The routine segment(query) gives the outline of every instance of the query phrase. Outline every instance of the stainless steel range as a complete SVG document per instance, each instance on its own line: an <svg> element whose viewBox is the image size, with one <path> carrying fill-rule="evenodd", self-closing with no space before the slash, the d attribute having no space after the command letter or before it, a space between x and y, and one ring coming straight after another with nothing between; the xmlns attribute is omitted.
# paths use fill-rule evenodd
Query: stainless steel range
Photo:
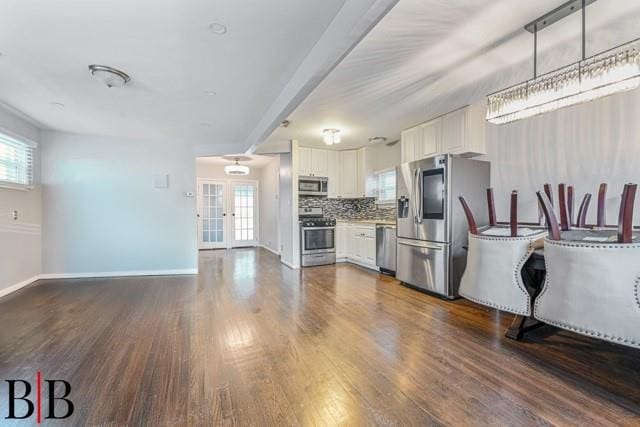
<svg viewBox="0 0 640 427"><path fill-rule="evenodd" d="M335 235L336 221L332 219L324 219L322 208L299 208L299 213L301 236L300 234L301 254L301 266L306 267L319 265L332 264L336 262Z"/></svg>

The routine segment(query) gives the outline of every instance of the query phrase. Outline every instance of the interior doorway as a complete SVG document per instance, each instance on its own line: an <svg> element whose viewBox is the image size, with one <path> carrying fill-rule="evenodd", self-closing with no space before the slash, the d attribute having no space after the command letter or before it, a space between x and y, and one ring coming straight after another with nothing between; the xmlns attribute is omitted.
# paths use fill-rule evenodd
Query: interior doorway
<svg viewBox="0 0 640 427"><path fill-rule="evenodd" d="M222 180L198 179L198 216L198 223L199 249L210 249L258 246L258 181L252 180L238 180L232 179Z"/></svg>

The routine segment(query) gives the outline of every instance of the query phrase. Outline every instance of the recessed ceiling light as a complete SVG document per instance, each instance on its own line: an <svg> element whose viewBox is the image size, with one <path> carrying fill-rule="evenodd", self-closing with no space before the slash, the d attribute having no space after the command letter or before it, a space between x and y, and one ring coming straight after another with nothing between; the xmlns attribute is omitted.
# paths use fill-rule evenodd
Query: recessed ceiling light
<svg viewBox="0 0 640 427"><path fill-rule="evenodd" d="M215 96L216 94L216 92L211 90L206 90L205 89L204 94L210 96Z"/></svg>
<svg viewBox="0 0 640 427"><path fill-rule="evenodd" d="M374 136L367 139L371 143L382 143L387 141L387 139L386 137L378 136Z"/></svg>
<svg viewBox="0 0 640 427"><path fill-rule="evenodd" d="M59 102L53 101L55 102L51 102L51 105L56 107L59 108L64 108L65 106L65 104L61 102Z"/></svg>
<svg viewBox="0 0 640 427"><path fill-rule="evenodd" d="M208 30L217 35L223 35L227 32L227 28L225 25L215 22L208 25Z"/></svg>
<svg viewBox="0 0 640 427"><path fill-rule="evenodd" d="M108 66L92 64L88 66L90 73L96 78L101 81L110 88L113 87L123 87L132 79L124 72Z"/></svg>

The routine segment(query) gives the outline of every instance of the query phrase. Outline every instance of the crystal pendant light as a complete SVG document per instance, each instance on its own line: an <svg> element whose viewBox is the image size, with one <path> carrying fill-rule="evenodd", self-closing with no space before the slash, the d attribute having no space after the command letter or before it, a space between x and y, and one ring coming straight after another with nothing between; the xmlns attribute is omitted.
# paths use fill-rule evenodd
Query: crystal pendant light
<svg viewBox="0 0 640 427"><path fill-rule="evenodd" d="M524 28L532 27L534 35L534 78L488 96L486 121L497 124L503 124L617 93L637 88L640 84L640 38L585 59L585 0L582 4L583 24L583 60L537 77L537 42L538 20Z"/></svg>

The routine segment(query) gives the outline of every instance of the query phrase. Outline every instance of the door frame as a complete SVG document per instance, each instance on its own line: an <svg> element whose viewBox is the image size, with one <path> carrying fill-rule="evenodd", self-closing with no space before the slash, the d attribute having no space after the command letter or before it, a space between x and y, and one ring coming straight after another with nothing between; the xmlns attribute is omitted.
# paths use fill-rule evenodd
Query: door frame
<svg viewBox="0 0 640 427"><path fill-rule="evenodd" d="M259 212L260 196L259 180L253 179L245 179L229 178L227 181L227 190L230 198L229 211L230 215L227 215L227 220L229 225L228 248L251 247L257 247L260 243L260 214ZM253 184L256 190L254 197L254 240L246 244L234 245L235 240L234 235L235 203L233 190L234 184Z"/></svg>
<svg viewBox="0 0 640 427"><path fill-rule="evenodd" d="M201 178L197 178L197 185L196 207L197 211L197 228L198 238L197 243L198 250L217 249L226 249L228 245L227 243L228 237L228 217L227 213L228 205L228 184L225 179ZM217 184L223 184L223 242L205 245L201 238L203 230L202 224L203 218L201 214L203 206L202 202L203 198L201 193L202 183Z"/></svg>

